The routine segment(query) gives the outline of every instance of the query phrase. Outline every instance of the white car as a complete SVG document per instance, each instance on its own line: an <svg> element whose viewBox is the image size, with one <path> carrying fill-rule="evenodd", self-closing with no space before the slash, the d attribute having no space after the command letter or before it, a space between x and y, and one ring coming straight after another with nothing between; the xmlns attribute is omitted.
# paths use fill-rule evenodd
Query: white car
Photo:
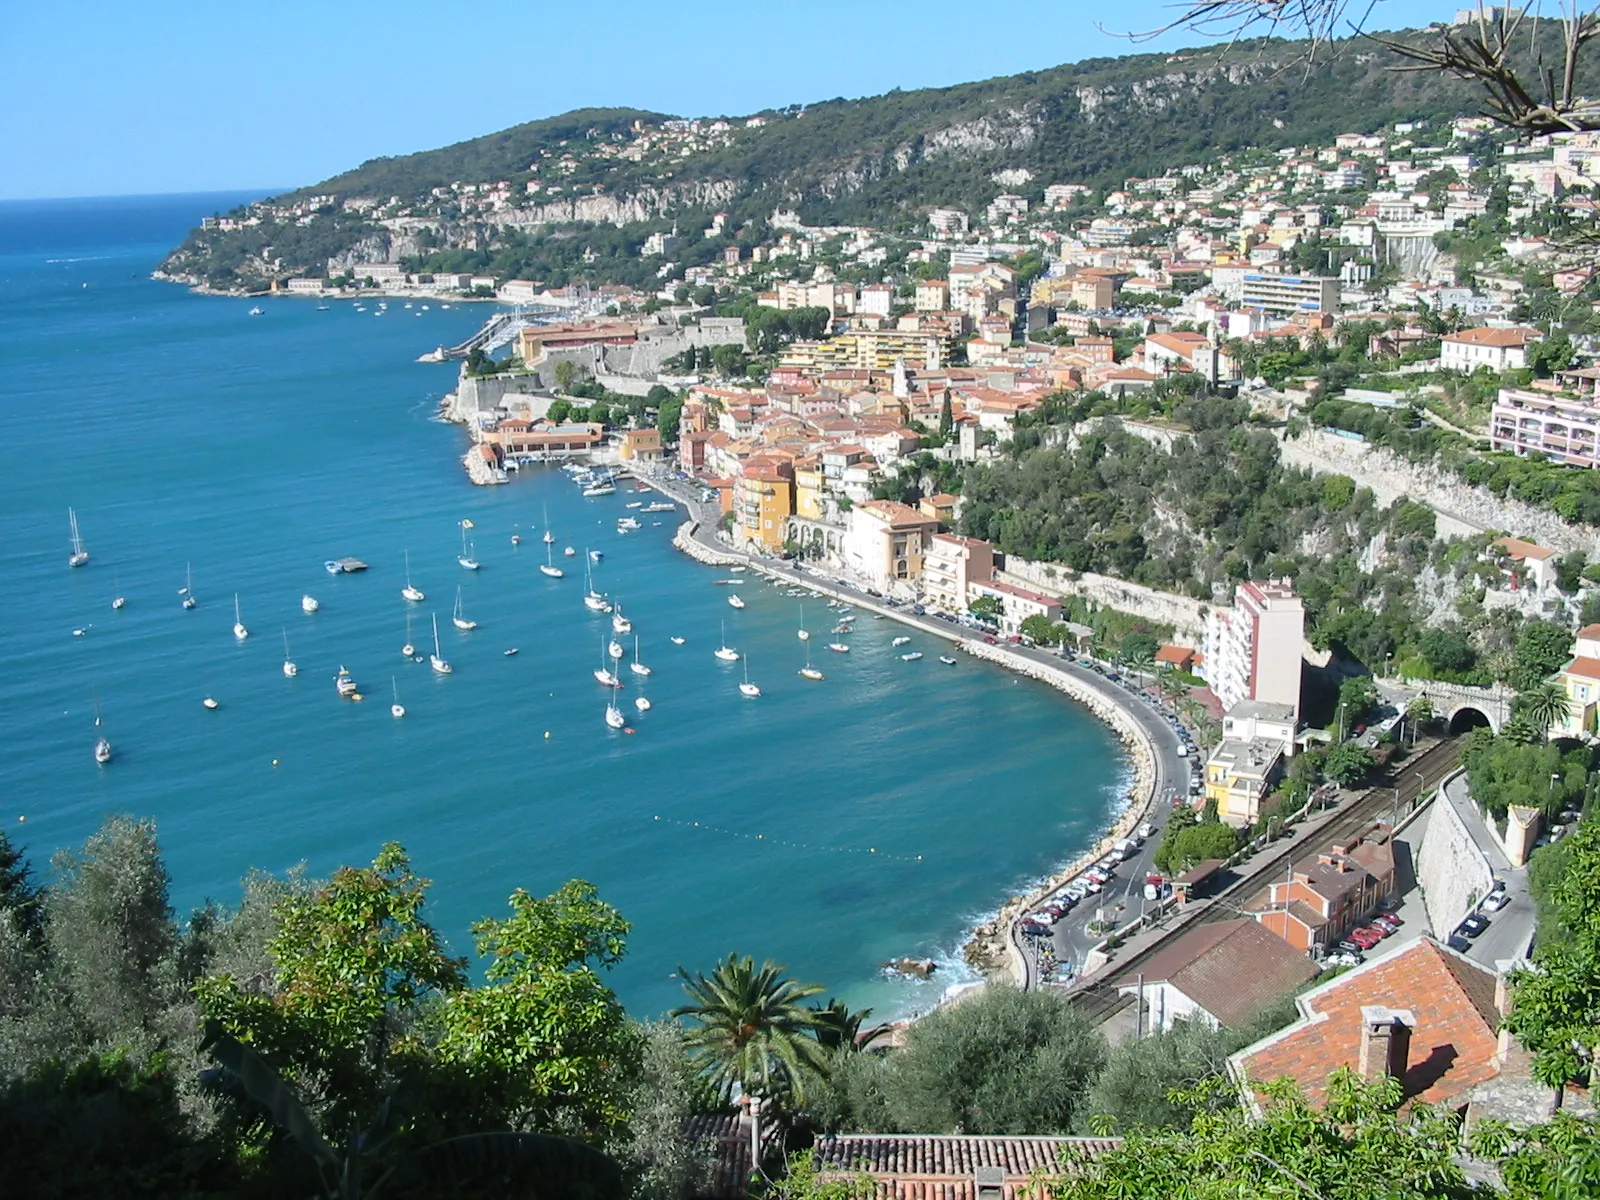
<svg viewBox="0 0 1600 1200"><path fill-rule="evenodd" d="M1505 891L1497 891L1491 893L1482 901L1480 907L1490 912L1497 912L1504 908L1509 902L1509 897Z"/></svg>
<svg viewBox="0 0 1600 1200"><path fill-rule="evenodd" d="M1148 822L1141 825L1137 831L1139 836L1144 839L1154 836L1157 831L1154 825Z"/></svg>

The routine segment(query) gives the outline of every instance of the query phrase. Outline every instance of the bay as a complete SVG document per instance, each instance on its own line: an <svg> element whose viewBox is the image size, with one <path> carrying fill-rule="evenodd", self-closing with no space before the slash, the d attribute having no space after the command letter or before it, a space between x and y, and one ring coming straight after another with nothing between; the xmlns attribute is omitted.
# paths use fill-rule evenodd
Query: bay
<svg viewBox="0 0 1600 1200"><path fill-rule="evenodd" d="M156 820L180 913L208 898L234 903L243 872L368 862L387 840L401 841L433 885L429 914L459 953L470 951L472 920L501 913L513 888L545 893L572 876L590 879L635 925L615 986L636 1016L660 1013L682 999L677 969L706 970L731 951L769 958L887 1016L927 1007L968 972L954 957L969 924L1091 841L1115 807L1125 764L1109 732L1059 693L980 663L938 664L939 643L915 634L922 662L900 662L890 621L859 621L848 657L821 653L822 683L800 679L799 602L753 579L738 588L749 607L730 609L717 575L671 549L672 514L642 515L644 530L617 534L629 495L586 499L556 470L529 471L505 488L472 488L460 465L464 433L433 418L456 367L414 363L417 354L467 335L490 311L483 304L356 310L351 302L252 301L196 296L148 274L193 223L241 197L186 196L0 205L0 822L40 866L117 811ZM562 547L604 551L596 583L622 601L640 636L652 712L633 714L634 678L623 696L634 734L607 731L595 680L605 625L582 607L582 557L559 582L539 574L545 511ZM435 612L451 677L401 657L411 607L411 637L425 654ZM904 955L935 957L944 967L929 984L885 978L880 963ZM711 657L725 626L764 696L741 698L737 671ZM84 570L67 569L67 507L76 509L92 559ZM104 769L91 760L95 696L118 756ZM365 574L329 577L322 561L349 554L372 564ZM479 573L458 566L461 519L471 519ZM369 698L341 702L332 677L346 666ZM457 587L479 630L461 634L448 622ZM401 600L406 550L425 605ZM200 606L179 607L187 563ZM832 613L808 604L806 625L823 631ZM250 638L232 637L235 594ZM390 717L391 678L409 714ZM283 677L284 634L300 675ZM300 612L304 592L322 601L315 616Z"/></svg>

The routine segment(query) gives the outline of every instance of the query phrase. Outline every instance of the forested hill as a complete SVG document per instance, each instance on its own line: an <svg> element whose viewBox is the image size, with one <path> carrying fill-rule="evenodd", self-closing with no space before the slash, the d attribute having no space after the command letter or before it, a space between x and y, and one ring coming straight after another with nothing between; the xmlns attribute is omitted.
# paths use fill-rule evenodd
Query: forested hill
<svg viewBox="0 0 1600 1200"><path fill-rule="evenodd" d="M1447 118L1479 111L1481 98L1467 84L1439 74L1395 72L1398 59L1375 43L1361 39L1322 48L1308 70L1304 42L1263 40L1177 52L1093 59L1036 72L855 100L837 99L684 128L662 115L627 109L582 109L431 151L377 160L279 199L302 210L257 210L272 227L193 239L166 264L171 274L227 285L246 276L321 271L319 255L334 254L373 234L375 220L404 217L533 228L580 222L626 225L724 209L738 222L793 208L808 224L857 223L887 228L919 221L931 206L948 205L974 211L1005 190L1038 196L1048 183L1119 185L1128 177L1153 175L1239 148L1323 144L1340 132L1371 132L1400 120ZM501 181L508 182L510 207L490 212L433 189ZM319 205L321 228L307 233L303 206L314 197L333 198ZM351 199L378 202L358 215L340 209Z"/></svg>

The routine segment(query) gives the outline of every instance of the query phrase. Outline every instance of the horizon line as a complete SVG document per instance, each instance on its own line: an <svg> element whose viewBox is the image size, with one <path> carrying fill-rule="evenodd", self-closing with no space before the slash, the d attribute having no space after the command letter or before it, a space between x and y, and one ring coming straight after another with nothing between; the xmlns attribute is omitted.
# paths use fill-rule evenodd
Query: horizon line
<svg viewBox="0 0 1600 1200"><path fill-rule="evenodd" d="M70 195L0 196L0 205L12 204L102 200L162 199L174 199L192 196L211 196L229 194L250 194L264 197L282 194L296 189L292 187L258 188L240 186L190 189L175 191L94 193Z"/></svg>

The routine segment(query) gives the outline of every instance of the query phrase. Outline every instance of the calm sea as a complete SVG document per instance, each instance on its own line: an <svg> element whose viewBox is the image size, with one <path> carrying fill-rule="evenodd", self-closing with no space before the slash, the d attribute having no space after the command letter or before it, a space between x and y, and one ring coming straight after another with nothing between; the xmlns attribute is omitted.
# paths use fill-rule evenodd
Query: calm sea
<svg viewBox="0 0 1600 1200"><path fill-rule="evenodd" d="M896 1014L928 1005L965 971L950 960L967 925L1086 844L1110 811L1123 765L1105 729L1054 692L981 664L940 665L937 644L917 636L928 657L909 665L890 652L891 622L861 621L847 657L820 652L821 684L800 679L799 602L752 579L736 612L711 571L672 551L670 513L625 538L614 527L630 495L585 500L559 471L530 471L503 488L470 487L459 464L463 431L431 419L455 367L414 363L419 353L460 339L487 315L484 306L319 310L311 300L217 300L149 280L149 272L191 224L240 197L188 196L0 205L0 803L0 818L39 864L117 811L156 819L181 911L208 898L234 902L245 869L368 862L386 839L402 842L434 885L431 916L461 952L473 919L502 912L513 888L542 893L575 876L589 879L635 923L628 956L614 982L634 1013L653 1015L681 999L676 968L705 969L731 951L774 958L856 1002ZM634 735L608 731L596 682L603 623L582 607L582 558L557 582L538 573L546 515L562 546L605 551L597 580L635 619L654 710L633 716L634 680L625 695ZM408 635L425 648L435 612L453 676L442 678L399 654ZM930 956L948 964L928 985L884 979L879 964L900 955ZM738 671L712 659L724 623L764 696L741 698ZM68 570L68 506L76 508L92 563ZM91 761L96 696L117 757L107 769ZM332 677L345 665L369 695L363 704L338 700ZM479 573L457 565L461 519L471 518ZM370 563L366 574L329 577L323 560L350 554ZM428 602L411 609L401 598L404 551ZM461 634L449 624L457 587L479 630ZM818 601L804 615L812 630L827 630L831 613ZM199 606L179 607L188 564ZM235 595L251 637L232 637ZM301 674L282 675L285 637ZM320 613L301 613L305 592L321 600ZM409 715L390 718L392 686Z"/></svg>

